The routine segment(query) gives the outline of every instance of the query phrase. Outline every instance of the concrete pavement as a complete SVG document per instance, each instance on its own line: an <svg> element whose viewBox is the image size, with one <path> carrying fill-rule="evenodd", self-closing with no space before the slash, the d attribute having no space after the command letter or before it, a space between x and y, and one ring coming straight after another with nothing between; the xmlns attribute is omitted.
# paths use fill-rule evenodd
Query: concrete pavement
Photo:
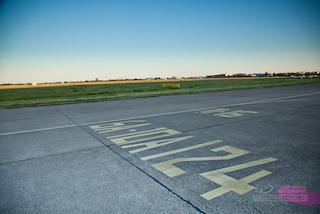
<svg viewBox="0 0 320 214"><path fill-rule="evenodd" d="M304 187L319 193L320 130L320 84L188 95L134 99L55 106L0 110L0 187L0 213L254 213L317 213L320 209L320 205L304 206L291 203L279 197L276 191L281 187L291 185Z"/></svg>

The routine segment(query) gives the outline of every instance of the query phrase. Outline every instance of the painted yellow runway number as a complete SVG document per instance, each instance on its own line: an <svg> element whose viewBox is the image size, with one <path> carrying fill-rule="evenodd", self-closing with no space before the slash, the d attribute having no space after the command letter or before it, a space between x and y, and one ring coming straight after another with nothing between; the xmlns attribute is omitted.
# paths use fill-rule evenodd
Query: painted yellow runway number
<svg viewBox="0 0 320 214"><path fill-rule="evenodd" d="M91 129L101 134L126 130L127 134L113 135L106 138L125 149L128 148L140 147L129 151L129 153L136 153L155 148L167 145L192 138L193 136L187 136L177 137L175 136L184 133L163 127L141 131L136 131L136 128L152 125L149 123L144 123L146 120L131 120L129 121L117 122L90 126ZM238 180L225 174L227 173L244 169L276 161L277 159L271 157L263 159L211 171L198 174L201 176L222 186L201 195L205 200L210 200L229 192L232 191L242 195L256 188L248 184L272 173L268 171L263 170ZM213 161L228 160L251 153L250 152L230 146L222 146L211 150L214 152L224 151L230 153L224 156L202 157L177 158L154 164L152 166L166 175L170 177L178 176L187 173L183 170L174 165L174 164L182 162L203 161ZM156 154L139 158L145 161L171 155L204 147L222 142L222 140L217 140L199 144ZM259 112L239 110L230 112L229 109L223 108L216 109L197 112L203 114L214 113L214 116L226 117L229 118L241 116L246 113L257 113ZM173 138L164 138L174 136Z"/></svg>
<svg viewBox="0 0 320 214"><path fill-rule="evenodd" d="M187 136L185 137L181 137L169 139L160 140L156 141L141 143L130 145L123 146L120 148L129 148L141 146L145 146L145 147L133 150L130 150L129 153L135 153L155 148L166 145L180 141L188 139L194 137L192 136ZM159 144L160 143L162 144Z"/></svg>
<svg viewBox="0 0 320 214"><path fill-rule="evenodd" d="M166 152L157 154L155 155L148 156L140 158L142 160L148 160L156 158L165 156L182 152L192 150L198 148L199 148L210 145L222 142L221 140L217 140L215 141L209 142L192 146L187 147L179 149Z"/></svg>
<svg viewBox="0 0 320 214"><path fill-rule="evenodd" d="M127 123L131 123L144 122L144 120L135 120L131 121L119 122L104 124L89 126L89 127L95 131L96 131L100 134L102 133L106 133L115 131L119 131L128 129L132 129L138 127L149 125L151 124L149 123L142 124L128 125L124 124Z"/></svg>
<svg viewBox="0 0 320 214"><path fill-rule="evenodd" d="M218 116L223 117L230 118L242 116L246 113L249 113L254 114L259 112L253 111L247 111L241 110L233 111L229 111L230 109L223 108L219 108L217 109L208 110L197 112L201 114L215 113L214 116Z"/></svg>
<svg viewBox="0 0 320 214"><path fill-rule="evenodd" d="M248 184L272 173L270 171L262 170L258 172L251 175L245 177L239 180L233 178L225 174L231 172L251 167L264 164L275 161L278 159L272 158L263 159L233 166L224 168L203 173L200 174L200 176L204 177L222 186L218 188L203 194L200 196L208 200L210 200L228 192L233 191L241 195L242 195L256 188Z"/></svg>
<svg viewBox="0 0 320 214"><path fill-rule="evenodd" d="M223 160L227 160L231 159L250 153L249 151L239 149L229 146L225 146L210 150L216 152L221 151L225 151L231 153L231 154L223 156L211 157L203 157L183 158L178 158L163 162L152 165L152 166L160 171L170 177L173 177L186 173L185 171L173 165L173 164L181 162L202 161Z"/></svg>
<svg viewBox="0 0 320 214"><path fill-rule="evenodd" d="M143 141L154 139L171 136L173 135L182 134L181 132L170 129L168 129L164 127L160 128L158 128L151 130L144 131L131 133L126 134L107 137L109 139L113 142L118 145L121 145L133 143ZM149 137L137 139L134 138L138 138L141 137L144 136L149 136ZM127 139L132 139L132 138L136 140L127 141L129 140Z"/></svg>

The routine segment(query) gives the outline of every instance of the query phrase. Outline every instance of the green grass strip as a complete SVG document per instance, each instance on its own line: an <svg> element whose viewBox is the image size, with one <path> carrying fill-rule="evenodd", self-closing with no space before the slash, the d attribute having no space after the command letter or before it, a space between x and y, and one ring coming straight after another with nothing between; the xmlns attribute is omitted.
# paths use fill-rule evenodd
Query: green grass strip
<svg viewBox="0 0 320 214"><path fill-rule="evenodd" d="M320 78L293 79L275 78L240 78L234 79L210 79L190 81L185 80L181 81L173 81L172 84L181 84L181 88L162 87L162 84L169 84L172 82L153 82L112 84L75 85L59 87L44 87L8 89L0 89L0 108L15 108L22 107L43 106L61 104L77 103L103 101L112 100L133 98L152 97L170 95L190 94L212 92L237 90L263 88L287 86L296 85L318 83L320 82Z"/></svg>

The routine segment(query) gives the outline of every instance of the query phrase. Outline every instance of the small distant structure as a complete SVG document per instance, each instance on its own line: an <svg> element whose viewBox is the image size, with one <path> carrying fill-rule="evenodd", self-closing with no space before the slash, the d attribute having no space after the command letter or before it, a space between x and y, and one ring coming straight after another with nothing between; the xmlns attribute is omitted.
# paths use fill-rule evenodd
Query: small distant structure
<svg viewBox="0 0 320 214"><path fill-rule="evenodd" d="M239 73L235 75L237 76L235 77L247 77L249 75L245 73Z"/></svg>
<svg viewBox="0 0 320 214"><path fill-rule="evenodd" d="M207 75L206 78L223 78L231 76L230 75L226 73L225 74L211 75Z"/></svg>
<svg viewBox="0 0 320 214"><path fill-rule="evenodd" d="M116 78L115 81L121 81L125 80L125 78Z"/></svg>
<svg viewBox="0 0 320 214"><path fill-rule="evenodd" d="M31 85L37 85L37 83L36 82L32 82Z"/></svg>
<svg viewBox="0 0 320 214"><path fill-rule="evenodd" d="M166 87L175 88L180 88L181 85L179 84L162 84L162 87Z"/></svg>

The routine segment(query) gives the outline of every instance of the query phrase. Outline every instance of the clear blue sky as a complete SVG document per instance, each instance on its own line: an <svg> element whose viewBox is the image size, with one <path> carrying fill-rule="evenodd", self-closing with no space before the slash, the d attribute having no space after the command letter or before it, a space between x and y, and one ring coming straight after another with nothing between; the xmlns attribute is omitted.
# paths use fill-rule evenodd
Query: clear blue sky
<svg viewBox="0 0 320 214"><path fill-rule="evenodd" d="M320 0L314 0L123 0L4 0L0 5L0 83L54 82L61 81L124 78L166 77L177 76L201 76L224 73L287 72L320 70Z"/></svg>

